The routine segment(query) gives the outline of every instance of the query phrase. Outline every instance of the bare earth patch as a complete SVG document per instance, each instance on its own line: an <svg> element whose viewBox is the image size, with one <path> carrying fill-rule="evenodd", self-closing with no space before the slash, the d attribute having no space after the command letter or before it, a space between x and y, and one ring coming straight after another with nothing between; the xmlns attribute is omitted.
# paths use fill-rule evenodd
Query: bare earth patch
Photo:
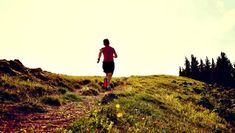
<svg viewBox="0 0 235 133"><path fill-rule="evenodd" d="M78 119L82 116L90 112L96 101L99 97L88 97L78 103L74 102L68 103L64 105L57 107L52 107L48 106L47 111L46 113L37 113L25 114L13 111L15 110L15 105L5 104L6 105L1 104L1 109L2 107L9 112L12 116L7 116L10 118L4 119L0 119L0 133L7 132L18 132L16 131L25 132L32 132L30 131L39 132L56 132L56 130L61 130L59 129L65 128L72 122L76 119Z"/></svg>

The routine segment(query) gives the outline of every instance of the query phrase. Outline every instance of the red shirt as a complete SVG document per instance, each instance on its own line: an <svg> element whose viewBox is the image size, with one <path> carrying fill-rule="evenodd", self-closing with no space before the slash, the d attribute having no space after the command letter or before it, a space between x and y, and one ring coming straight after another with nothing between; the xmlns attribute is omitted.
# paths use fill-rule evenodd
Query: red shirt
<svg viewBox="0 0 235 133"><path fill-rule="evenodd" d="M115 53L116 55L115 49L109 46L107 46L102 48L99 50L103 53L104 57L104 60L102 60L106 62L113 61L114 55Z"/></svg>

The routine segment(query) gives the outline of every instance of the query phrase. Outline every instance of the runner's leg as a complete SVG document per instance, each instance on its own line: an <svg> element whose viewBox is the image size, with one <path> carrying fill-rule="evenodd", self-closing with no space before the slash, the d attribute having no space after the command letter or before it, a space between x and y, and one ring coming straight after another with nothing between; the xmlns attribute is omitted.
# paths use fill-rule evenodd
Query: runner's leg
<svg viewBox="0 0 235 133"><path fill-rule="evenodd" d="M107 86L110 87L111 77L112 79L112 73L107 73L107 79L108 83L107 81Z"/></svg>
<svg viewBox="0 0 235 133"><path fill-rule="evenodd" d="M108 79L107 81L108 77L108 73L107 72L105 78L104 76L103 85L104 89L108 88L107 87L107 85L108 81L107 83Z"/></svg>

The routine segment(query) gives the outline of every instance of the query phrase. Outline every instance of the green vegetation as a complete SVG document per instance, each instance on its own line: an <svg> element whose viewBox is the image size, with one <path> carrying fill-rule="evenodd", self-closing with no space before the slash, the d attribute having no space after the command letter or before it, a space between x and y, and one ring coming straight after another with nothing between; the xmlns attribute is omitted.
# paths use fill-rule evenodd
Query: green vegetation
<svg viewBox="0 0 235 133"><path fill-rule="evenodd" d="M81 97L79 95L72 93L68 93L64 95L63 98L64 100L68 101L77 102L81 101Z"/></svg>
<svg viewBox="0 0 235 133"><path fill-rule="evenodd" d="M44 97L42 100L43 103L48 105L55 106L61 106L61 102L59 98L58 97L54 97L50 96L51 97Z"/></svg>
<svg viewBox="0 0 235 133"><path fill-rule="evenodd" d="M39 125L44 125L43 131L50 132L54 130L52 125L47 125L48 121L55 124L56 127L63 127L71 122L74 118L78 118L84 114L88 111L84 102L88 101L92 101L92 97L86 96L81 96L87 91L93 92L91 94L99 95L99 89L102 78L100 77L79 77L63 75L54 74L44 71L43 74L47 80L42 80L28 73L21 73L17 75L12 76L8 74L0 73L0 108L2 109L0 112L0 124L0 131L9 132L15 131L16 132L20 131L31 132L31 128L27 128L31 126L31 121L35 121L35 126L37 121L39 121ZM40 126L35 129L35 132L41 132ZM59 120L63 120L60 125L56 124ZM41 114L34 117L30 114ZM21 119L28 119L25 121L21 121ZM14 128L12 130L13 124ZM46 127L48 126L48 130Z"/></svg>
<svg viewBox="0 0 235 133"><path fill-rule="evenodd" d="M132 76L125 81L127 85L119 87L112 93L103 97L90 114L78 120L71 125L69 129L74 132L130 132L181 132L231 132L235 130L225 119L220 117L217 113L197 104L206 94L198 94L199 90L205 90L207 85L201 82L194 80L180 77L166 76Z"/></svg>
<svg viewBox="0 0 235 133"><path fill-rule="evenodd" d="M99 95L98 90L93 88L87 87L85 87L82 91L82 95L89 96L95 96Z"/></svg>
<svg viewBox="0 0 235 133"><path fill-rule="evenodd" d="M0 91L0 102L3 103L13 103L19 101L19 99L20 99L18 95L7 91Z"/></svg>
<svg viewBox="0 0 235 133"><path fill-rule="evenodd" d="M37 69L30 69L23 66L18 63L18 67L10 67L8 62L4 60L0 68L2 68L0 72L0 124L0 132L16 132L20 131L29 132L98 132L134 132L138 133L147 132L214 132L218 133L223 132L235 132L235 93L234 88L226 88L219 86L214 86L195 80L183 77L162 75L142 76L136 76L117 78L112 79L111 85L115 90L108 92L102 88L103 77L95 76L71 76L55 74Z"/></svg>
<svg viewBox="0 0 235 133"><path fill-rule="evenodd" d="M17 111L21 113L27 113L25 114L32 113L45 113L46 111L43 106L40 105L36 103L23 103L23 104L17 107Z"/></svg>
<svg viewBox="0 0 235 133"><path fill-rule="evenodd" d="M30 102L28 101L34 102L38 102L39 99L45 99L42 101L52 100L59 99L63 98L67 101L74 101L72 100L78 101L78 99L82 99L76 94L75 95L76 90L81 90L85 93L88 93L85 91L88 91L95 95L99 95L98 88L99 87L100 87L99 83L102 81L102 77L80 77L63 75L59 75L50 73L46 73L50 79L49 81L42 81L38 79L34 79L30 80L23 78L22 80L21 76L10 76L6 74L1 75L0 78L0 103L15 103Z"/></svg>

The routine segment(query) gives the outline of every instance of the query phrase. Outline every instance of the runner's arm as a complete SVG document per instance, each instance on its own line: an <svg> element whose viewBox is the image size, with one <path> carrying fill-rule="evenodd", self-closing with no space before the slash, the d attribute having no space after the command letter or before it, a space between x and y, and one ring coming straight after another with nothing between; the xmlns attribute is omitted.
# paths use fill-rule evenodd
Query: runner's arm
<svg viewBox="0 0 235 133"><path fill-rule="evenodd" d="M100 51L98 55L98 58L97 63L99 63L102 53L102 49L100 49Z"/></svg>
<svg viewBox="0 0 235 133"><path fill-rule="evenodd" d="M116 52L114 48L114 56L112 57L117 58L118 57Z"/></svg>

